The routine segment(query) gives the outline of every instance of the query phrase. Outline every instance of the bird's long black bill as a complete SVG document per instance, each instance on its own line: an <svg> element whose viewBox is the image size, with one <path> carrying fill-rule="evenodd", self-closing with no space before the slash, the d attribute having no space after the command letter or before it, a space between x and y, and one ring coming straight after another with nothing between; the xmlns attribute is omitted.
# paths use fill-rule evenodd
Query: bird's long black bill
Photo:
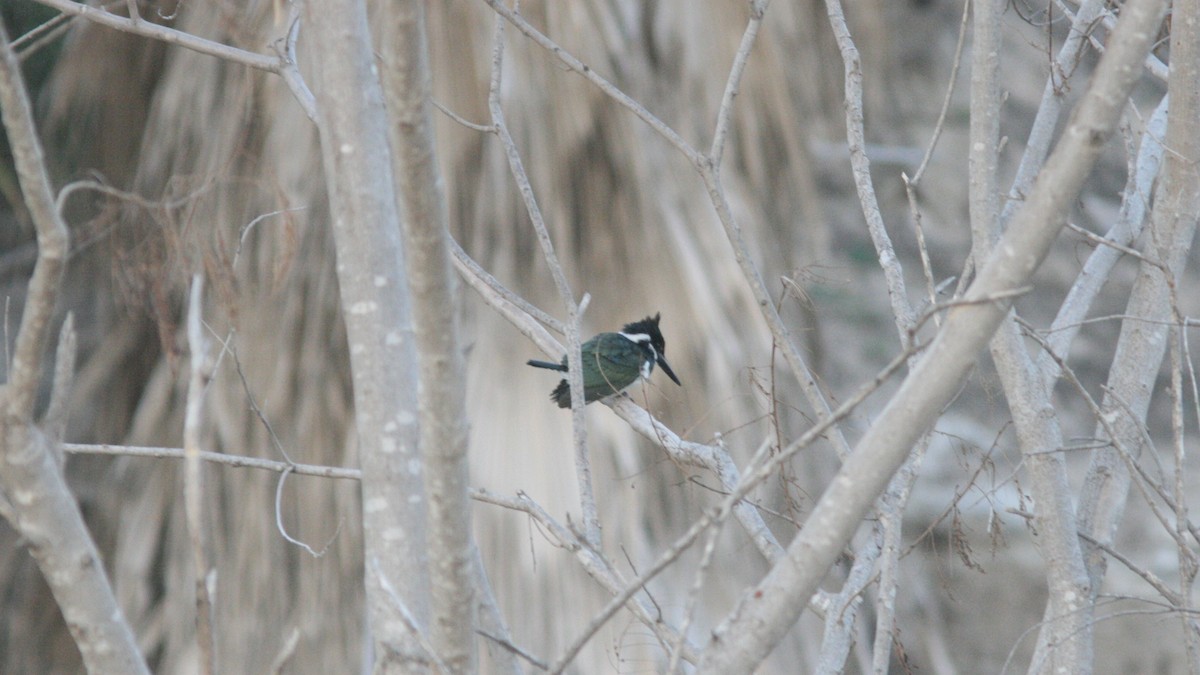
<svg viewBox="0 0 1200 675"><path fill-rule="evenodd" d="M665 359L661 355L656 357L656 362L667 375L673 381L679 386L682 386L680 381L668 364Z"/></svg>

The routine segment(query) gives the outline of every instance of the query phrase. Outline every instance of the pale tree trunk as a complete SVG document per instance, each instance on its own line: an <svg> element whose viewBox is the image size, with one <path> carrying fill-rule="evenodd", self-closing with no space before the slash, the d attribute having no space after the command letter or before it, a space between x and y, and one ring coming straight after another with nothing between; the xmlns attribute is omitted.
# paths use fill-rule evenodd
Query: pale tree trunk
<svg viewBox="0 0 1200 675"><path fill-rule="evenodd" d="M375 672L405 672L432 667L437 661L424 633L431 617L430 578L426 521L429 510L425 492L418 407L418 365L398 200L388 142L388 128L364 3L351 1L307 2L306 15L317 65L314 86L338 261L338 278L349 342L363 500L364 572L367 583L367 606Z"/></svg>
<svg viewBox="0 0 1200 675"><path fill-rule="evenodd" d="M430 72L424 3L420 0L404 0L389 8L383 41L383 85L389 113L394 170L404 206L402 216L409 287L413 298L415 337L420 363L420 438L428 504L428 556L430 561L431 605L430 641L448 673L475 672L476 591L474 585L467 452L467 424L465 404L465 367L460 338L459 299L450 253L448 219L433 136Z"/></svg>
<svg viewBox="0 0 1200 675"><path fill-rule="evenodd" d="M1046 645L1055 645L1052 657L1042 665L1049 672L1070 672L1082 675L1092 672L1093 630L1082 609L1088 594L1065 460L1061 453L1062 439L1049 385L1024 346L1014 311L1003 320L989 347L1002 383L1030 478L1030 490L1036 502L1036 539L1045 563L1049 596L1046 606L1047 621L1039 635L1038 652ZM1000 35L1002 3L986 2L972 6L975 23L972 69L970 183L970 208L972 227L972 260L981 265L991 253L1002 228L998 171L1002 98L998 84L998 70L1002 59Z"/></svg>

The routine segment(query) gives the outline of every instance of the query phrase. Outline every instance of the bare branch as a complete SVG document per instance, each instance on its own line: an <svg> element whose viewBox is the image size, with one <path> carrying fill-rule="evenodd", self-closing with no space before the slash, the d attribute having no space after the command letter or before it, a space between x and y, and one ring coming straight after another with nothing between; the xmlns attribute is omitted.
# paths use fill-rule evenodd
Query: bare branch
<svg viewBox="0 0 1200 675"><path fill-rule="evenodd" d="M547 662L531 654L526 650L514 644L510 639L491 634L484 630L480 629L477 633L500 646L507 652L514 654L520 657L541 670L547 670L551 667ZM518 667L514 672L522 672Z"/></svg>
<svg viewBox="0 0 1200 675"><path fill-rule="evenodd" d="M883 221L871 176L870 162L865 150L866 145L863 107L862 68L860 56L851 36L839 0L831 0L826 3L832 30L844 62L844 85L847 137L853 176L859 199L878 258L886 280L889 299L903 349L908 347L909 332L916 320L908 298L902 270Z"/></svg>
<svg viewBox="0 0 1200 675"><path fill-rule="evenodd" d="M556 544L574 555L589 575L609 592L626 598L625 606L645 625L650 628L664 645L676 644L678 633L644 602L636 597L636 592L644 586L647 572L640 575L641 582L627 582L617 574L610 563L597 552L578 539L572 532L547 514L538 504L522 494L515 499L498 496L485 490L475 490L473 498L488 503L526 513L547 531ZM698 650L689 642L685 642L683 648L683 658L694 664L698 658ZM694 535L690 538L680 538L679 546L685 548L694 540ZM591 637L587 631L575 641L581 646ZM610 603L598 616L605 615L611 607ZM560 658L560 662L565 666L568 660Z"/></svg>
<svg viewBox="0 0 1200 675"><path fill-rule="evenodd" d="M752 0L749 4L751 15L734 58L718 110L714 134L709 154L709 159L714 171L719 174L729 128L733 113L733 107L748 60L762 22L769 0Z"/></svg>
<svg viewBox="0 0 1200 675"><path fill-rule="evenodd" d="M430 108L430 70L423 0L402 0L389 6L383 40L383 90L390 119L393 170L406 213L401 223L405 238L408 285L411 291L421 393L419 404L421 456L425 466L425 490L428 501L428 544L433 615L428 637L447 672L468 673L477 670L475 594L469 500L468 438L466 408L466 369L460 343L456 280L451 261L446 205L438 170Z"/></svg>
<svg viewBox="0 0 1200 675"><path fill-rule="evenodd" d="M275 493L274 510L277 530L286 541L303 549L315 558L320 558L324 556L341 531L341 520L324 545L318 551L306 543L290 535L287 531L283 522L282 511L282 496L286 480L289 474L293 472L294 465L290 465L282 471L277 484Z"/></svg>
<svg viewBox="0 0 1200 675"><path fill-rule="evenodd" d="M204 518L204 485L202 465L200 457L203 399L212 374L213 363L210 358L201 320L203 297L204 277L197 273L192 279L187 318L187 331L191 365L184 425L184 501L195 584L197 636L201 673L213 674L216 662L215 643L213 628L213 602L208 583L210 568L207 549L207 531Z"/></svg>
<svg viewBox="0 0 1200 675"><path fill-rule="evenodd" d="M707 161L703 155L688 143L672 128L647 110L640 104L535 28L515 11L509 8L500 0L482 0L499 15L540 46L549 52L571 70L582 76L646 123L675 147L695 165L702 165Z"/></svg>
<svg viewBox="0 0 1200 675"><path fill-rule="evenodd" d="M530 303L507 288L465 252L457 241L451 238L450 243L456 265L461 277L492 305L504 304L511 307L512 312L523 312L533 317L540 323L565 336L567 329L563 323ZM544 329L527 324L518 324L517 328L547 353L559 348L556 341L545 333ZM555 357L561 358L561 353Z"/></svg>
<svg viewBox="0 0 1200 675"><path fill-rule="evenodd" d="M963 13L951 69L946 90L933 133L918 168L913 174L910 181L906 180L906 184L910 182L912 186L918 185L922 178L935 149L944 126L962 61L962 54L965 43L970 14L970 2L963 1Z"/></svg>
<svg viewBox="0 0 1200 675"><path fill-rule="evenodd" d="M506 158L535 230L545 260L550 269L554 283L567 314L566 322L568 381L570 392L577 481L585 533L590 545L599 549L601 532L592 479L590 459L587 449L586 428L583 410L585 403L582 370L581 339L579 334L582 311L574 296L558 258L516 145L508 129L500 99L500 87L504 49L504 23L498 16L493 35L492 67L488 101L492 123L503 146ZM508 12L508 8L500 4L492 7Z"/></svg>
<svg viewBox="0 0 1200 675"><path fill-rule="evenodd" d="M315 100L300 74L290 51L286 52L286 57L272 57L240 49L141 19L135 15L131 18L108 12L105 8L80 3L73 0L34 0L38 3L70 15L78 16L103 26L147 37L262 71L281 75L310 120L316 120L316 107ZM289 38L289 48L294 42Z"/></svg>
<svg viewBox="0 0 1200 675"><path fill-rule="evenodd" d="M1065 353L1077 334L1078 328L1105 284L1122 253L1141 255L1125 247L1134 242L1141 233L1147 204L1153 183L1158 177L1163 151L1161 140L1166 131L1168 97L1164 96L1148 121L1133 169L1127 183L1118 220L1104 236L1104 245L1097 248L1089 257L1063 302L1052 324L1048 340L1054 352ZM1057 379L1058 369L1051 363L1049 353L1044 352L1038 356L1037 367L1048 384Z"/></svg>
<svg viewBox="0 0 1200 675"><path fill-rule="evenodd" d="M479 624L476 632L495 642L504 649L499 653L489 649L493 660L495 672L506 672L512 675L520 675L523 671L515 657L519 655L545 670L545 664L514 644L513 638L506 622L500 611L478 545L472 545L472 570L477 597ZM477 501L478 497L477 491L472 491L471 498Z"/></svg>
<svg viewBox="0 0 1200 675"><path fill-rule="evenodd" d="M33 425L33 411L49 326L58 295L69 245L67 229L54 206L54 200L18 60L9 43L6 27L0 18L0 110L23 195L37 233L37 259L27 295L9 371L9 382L0 389L0 490L7 503L0 509L26 542L63 615L88 671L102 673L148 673L146 666L105 575L104 566L62 474L52 457L49 439Z"/></svg>
<svg viewBox="0 0 1200 675"><path fill-rule="evenodd" d="M53 442L56 452L61 453L61 444L68 420L70 399L74 381L77 352L77 333L74 327L74 314L69 312L59 332L58 345L56 351L50 401L43 419L43 428ZM63 458L59 455L56 459L61 467Z"/></svg>
<svg viewBox="0 0 1200 675"><path fill-rule="evenodd" d="M361 473L360 469L355 469L283 462L258 458L207 451L200 451L198 456L201 460L211 463L238 468L242 467L281 473L287 471L301 475L340 479L361 480ZM89 454L154 458L184 459L184 449L178 448L108 445L97 445L65 443L62 449L69 454Z"/></svg>

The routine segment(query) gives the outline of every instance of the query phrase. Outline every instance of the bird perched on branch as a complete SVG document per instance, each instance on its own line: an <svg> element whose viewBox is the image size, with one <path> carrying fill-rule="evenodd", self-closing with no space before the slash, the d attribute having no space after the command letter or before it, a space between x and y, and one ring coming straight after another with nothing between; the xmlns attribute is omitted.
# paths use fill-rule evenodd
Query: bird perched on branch
<svg viewBox="0 0 1200 675"><path fill-rule="evenodd" d="M672 381L681 386L680 381L665 360L665 341L659 328L660 314L626 325L620 331L600 333L581 345L582 369L585 404L619 393L636 383L641 378L649 378L655 364L659 365ZM570 385L567 379L563 379L550 395L561 409L571 407ZM527 362L530 366L563 372L568 372L567 358L563 357L561 363L533 360Z"/></svg>

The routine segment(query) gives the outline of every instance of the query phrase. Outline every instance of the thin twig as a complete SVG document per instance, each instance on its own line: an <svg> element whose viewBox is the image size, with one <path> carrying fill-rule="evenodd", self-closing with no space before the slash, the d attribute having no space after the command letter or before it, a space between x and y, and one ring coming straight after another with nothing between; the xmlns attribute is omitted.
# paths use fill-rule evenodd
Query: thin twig
<svg viewBox="0 0 1200 675"><path fill-rule="evenodd" d="M322 558L341 532L342 521L340 519L335 530L320 550L316 550L306 543L290 535L287 531L282 519L282 496L286 479L294 469L294 465L286 468L281 474L277 483L274 505L275 517L277 529L286 541L303 549L315 558Z"/></svg>
<svg viewBox="0 0 1200 675"><path fill-rule="evenodd" d="M1177 607L1182 606L1183 600L1180 595L1172 590L1156 575L1151 571L1137 565L1130 559L1108 544L1098 540L1083 532L1078 532L1079 536L1092 545L1098 548L1120 563L1129 570L1140 577L1166 600L1170 604Z"/></svg>
<svg viewBox="0 0 1200 675"><path fill-rule="evenodd" d="M241 49L203 38L165 26L142 20L128 18L109 12L104 8L79 3L72 0L34 0L38 3L70 15L78 16L106 27L159 40L168 44L177 45L196 52L270 73L281 75L296 99L310 119L316 120L316 108L315 99L300 75L295 63L286 58L269 56Z"/></svg>
<svg viewBox="0 0 1200 675"><path fill-rule="evenodd" d="M563 654L550 669L551 674L556 675L564 671L583 647L600 628L623 606L638 592L660 573L678 559L687 548L718 518L728 514L728 509L718 508L707 512L691 526L687 532L676 540L649 568L640 574L611 599L601 611L597 613L577 638L573 640ZM684 633L679 632L675 643L677 653L683 653Z"/></svg>
<svg viewBox="0 0 1200 675"><path fill-rule="evenodd" d="M235 268L242 253L245 244L254 227L266 219L274 216L306 210L307 206L300 207L281 209L261 214L257 216L241 228L238 239L238 244L235 250L230 266Z"/></svg>
<svg viewBox="0 0 1200 675"><path fill-rule="evenodd" d="M191 365L184 425L184 503L195 583L197 640L201 672L210 675L215 671L215 658L213 624L213 603L208 582L210 566L207 551L207 538L204 517L204 482L200 456L202 415L204 394L212 374L207 343L201 321L204 281L203 275L195 274L192 279L187 319L187 332Z"/></svg>
<svg viewBox="0 0 1200 675"><path fill-rule="evenodd" d="M298 628L293 627L272 662L268 670L273 675L281 675L285 667L294 655L299 642L300 632Z"/></svg>
<svg viewBox="0 0 1200 675"><path fill-rule="evenodd" d="M913 186L918 185L928 165L944 127L962 60L962 55L969 21L971 4L969 0L963 2L963 12L953 61L948 83L934 131L920 163L910 180ZM906 184L910 183L906 178Z"/></svg>
<svg viewBox="0 0 1200 675"><path fill-rule="evenodd" d="M34 0L39 4L55 9L65 14L77 16L110 28L155 39L230 62L271 73L279 73L283 65L280 59L226 45L162 25L133 19L109 12L104 8L67 0Z"/></svg>
<svg viewBox="0 0 1200 675"><path fill-rule="evenodd" d="M476 629L476 633L492 641L504 649L524 659L536 667L541 670L549 670L550 666L547 662L531 654L526 650L514 644L510 641L491 634L481 629Z"/></svg>
<svg viewBox="0 0 1200 675"><path fill-rule="evenodd" d="M231 338L225 341L225 348L232 356L244 393L252 411L266 430L273 446L283 457L286 465L277 482L274 505L275 519L278 531L286 541L302 548L316 558L322 557L336 539L341 530L341 520L326 543L318 550L289 534L283 522L282 511L282 496L287 476L296 470L297 465L286 450L265 413L259 405L250 388L249 382Z"/></svg>
<svg viewBox="0 0 1200 675"><path fill-rule="evenodd" d="M582 410L585 403L582 370L581 342L579 328L582 311L574 296L557 255L518 150L508 128L500 99L500 88L504 47L504 22L498 16L493 35L492 70L488 103L493 125L502 144L507 161L536 233L541 250L567 314L566 328L568 373L567 378L570 389L577 482L585 534L590 545L598 548L600 544L600 524L594 493L589 455L587 450L585 418Z"/></svg>
<svg viewBox="0 0 1200 675"><path fill-rule="evenodd" d="M40 49L59 37L69 28L74 17L64 14L58 14L40 25L28 31L12 42L11 46L17 53L22 63L37 53Z"/></svg>
<svg viewBox="0 0 1200 675"><path fill-rule="evenodd" d="M280 41L276 41L273 46L280 61L279 73L309 119L315 123L317 122L317 111L315 98L304 79L299 69L296 51L301 23L302 0L295 0L289 3L288 30L282 40L283 48L279 47Z"/></svg>
<svg viewBox="0 0 1200 675"><path fill-rule="evenodd" d="M710 568L713 558L719 533L718 528L711 528L706 538L700 561L696 569L692 585L688 592L685 607L683 613L683 622L679 628L679 643L671 645L669 662L666 671L669 675L675 673L681 666L680 656L682 643L693 621L705 579Z"/></svg>
<svg viewBox="0 0 1200 675"><path fill-rule="evenodd" d="M479 132L492 134L496 133L495 125L482 125L471 122L462 117L435 99L430 99L430 102L441 112L456 122L465 127Z"/></svg>
<svg viewBox="0 0 1200 675"><path fill-rule="evenodd" d="M734 100L738 93L747 62L761 25L769 0L751 0L750 5L751 15L743 34L728 76L718 111L713 138L709 154L710 163L714 171L719 174L729 128L732 117Z"/></svg>
<svg viewBox="0 0 1200 675"><path fill-rule="evenodd" d="M61 467L61 448L58 444L62 441L70 411L70 399L73 388L77 353L77 333L74 327L74 313L69 311L59 332L58 346L56 352L50 400L43 421L44 430L55 443L55 449L60 456L56 457Z"/></svg>
<svg viewBox="0 0 1200 675"><path fill-rule="evenodd" d="M931 307L937 303L937 296L932 266L924 233L923 218L918 204L913 182L906 173L901 172L901 178L904 183L909 206L910 216L916 236L922 272L924 276L928 303ZM940 328L940 317L934 317L935 326Z"/></svg>
<svg viewBox="0 0 1200 675"><path fill-rule="evenodd" d="M476 500L525 513L544 528L558 546L573 554L590 576L613 595L627 598L624 605L666 645L672 644L677 640L678 633L642 602L635 597L636 591L644 585L648 573L642 573L638 578L644 582L628 582L621 578L609 562L547 513L542 507L522 493L515 498L502 497L484 490L475 490L471 496ZM576 653L612 614L596 616L584 632L567 651ZM698 649L689 642L684 644L683 658L693 664L697 661ZM557 663L565 667L571 659L565 654Z"/></svg>
<svg viewBox="0 0 1200 675"><path fill-rule="evenodd" d="M531 25L517 12L505 6L501 0L482 0L498 14L541 47L548 51L571 70L596 85L600 90L641 119L681 152L695 165L707 164L707 159L697 150L689 144L672 128L647 110L637 101L625 93Z"/></svg>
<svg viewBox="0 0 1200 675"><path fill-rule="evenodd" d="M361 480L361 471L357 469L283 462L253 457L227 454L201 450L198 455L199 459L206 462L237 468L247 468L270 471L281 473L287 471L300 475L339 479ZM62 448L69 454L103 455L174 459L185 459L185 451L180 448L84 444L65 443Z"/></svg>

